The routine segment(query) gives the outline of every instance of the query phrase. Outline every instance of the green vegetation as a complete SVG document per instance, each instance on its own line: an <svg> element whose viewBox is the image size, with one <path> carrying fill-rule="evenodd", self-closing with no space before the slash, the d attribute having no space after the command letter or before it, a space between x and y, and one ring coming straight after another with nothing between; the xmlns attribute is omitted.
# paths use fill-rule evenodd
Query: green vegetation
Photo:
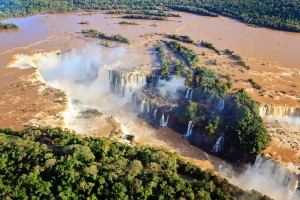
<svg viewBox="0 0 300 200"><path fill-rule="evenodd" d="M148 15L152 16L167 17L180 17L180 15L162 11L148 10L114 10L106 12L106 14L122 14L139 15Z"/></svg>
<svg viewBox="0 0 300 200"><path fill-rule="evenodd" d="M234 51L233 51L229 49L225 49L225 53L229 55L234 55Z"/></svg>
<svg viewBox="0 0 300 200"><path fill-rule="evenodd" d="M251 83L251 84L254 89L260 90L263 88L251 78L247 80Z"/></svg>
<svg viewBox="0 0 300 200"><path fill-rule="evenodd" d="M238 64L247 70L251 69L250 68L250 66L246 65L245 61L244 61L240 55L236 54L235 53L234 51L227 49L225 51L226 54L230 55L232 59L237 60L237 64Z"/></svg>
<svg viewBox="0 0 300 200"><path fill-rule="evenodd" d="M244 191L211 173L203 171L196 166L183 162L177 154L171 153L148 146L138 146L134 147L107 139L99 138L84 138L61 129L47 127L49 128L33 128L17 132L9 129L0 130L0 199L7 199L131 199L235 199L266 200L270 199L254 191Z"/></svg>
<svg viewBox="0 0 300 200"><path fill-rule="evenodd" d="M183 42L188 43L195 44L195 43L189 36L179 35L174 34L170 35L166 35L167 38L172 39Z"/></svg>
<svg viewBox="0 0 300 200"><path fill-rule="evenodd" d="M173 74L177 77L185 77L186 73L184 64L181 62L179 64L175 64L174 67L174 72Z"/></svg>
<svg viewBox="0 0 300 200"><path fill-rule="evenodd" d="M168 20L164 17L159 16L143 15L124 15L126 16L122 16L122 18L129 19L136 19L151 20Z"/></svg>
<svg viewBox="0 0 300 200"><path fill-rule="evenodd" d="M228 87L218 76L214 71L209 69L205 67L197 67L194 72L189 74L187 77L186 81L186 85L191 88L194 88L199 89L203 92L212 95L220 97L225 97L227 94Z"/></svg>
<svg viewBox="0 0 300 200"><path fill-rule="evenodd" d="M14 24L8 23L0 23L0 30L5 30L18 28L18 26Z"/></svg>
<svg viewBox="0 0 300 200"><path fill-rule="evenodd" d="M210 49L214 51L218 54L220 55L220 52L213 44L206 41L201 41L200 45L201 43L201 47L202 46Z"/></svg>
<svg viewBox="0 0 300 200"><path fill-rule="evenodd" d="M158 53L158 57L160 61L161 65L161 75L164 76L168 76L169 74L169 66L167 58L167 55L165 50L162 45L156 45L155 48Z"/></svg>
<svg viewBox="0 0 300 200"><path fill-rule="evenodd" d="M107 35L94 29L84 29L86 30L82 30L82 33L87 37L96 37L101 39L114 41L118 42L125 43L129 44L130 43L129 39L119 34L113 35Z"/></svg>
<svg viewBox="0 0 300 200"><path fill-rule="evenodd" d="M217 16L218 14L228 16L242 21L246 23L283 30L300 32L300 18L299 14L300 6L299 0L291 0L287 1L279 0L226 0L228 1L220 0L209 1L207 0L196 0L192 1L188 0L181 0L177 1L169 0L162 1L158 0L153 0L151 1L145 0L92 0L26 0L22 1L18 0L0 0L0 18L19 16L23 16L36 13L43 12L57 13L84 10L144 10L170 9L208 16Z"/></svg>
<svg viewBox="0 0 300 200"><path fill-rule="evenodd" d="M164 42L167 46L169 48L175 53L181 56L188 65L190 67L191 67L195 66L198 62L198 56L193 50L186 47L182 45L178 42L177 41L173 41L167 42L169 41L164 41Z"/></svg>
<svg viewBox="0 0 300 200"><path fill-rule="evenodd" d="M187 12L199 15L206 16L214 17L218 17L218 14L215 13L207 10L208 9L204 9L200 7L200 8L192 6L182 6L186 4L184 3L182 3L182 5L178 5L172 6L174 5L169 6L171 9L179 11Z"/></svg>
<svg viewBox="0 0 300 200"><path fill-rule="evenodd" d="M138 23L132 22L120 21L119 24L122 25L140 25Z"/></svg>
<svg viewBox="0 0 300 200"><path fill-rule="evenodd" d="M220 155L234 162L238 160L249 162L257 155L261 153L267 146L269 142L267 131L264 126L261 118L258 113L258 104L243 90L238 91L231 99L227 99L226 104L226 110L215 112L211 111L215 109L215 105L207 103L207 97L211 97L209 93L203 94L203 88L194 89L194 94L196 97L191 100L179 102L179 104L175 109L172 115L181 124L185 125L190 121L196 122L194 129L196 130L205 136L205 140L200 142L200 144L196 141L192 141L207 150L210 151L218 137L223 133L225 136L225 144L224 149ZM207 88L211 90L213 88ZM187 77L188 80L189 75Z"/></svg>
<svg viewBox="0 0 300 200"><path fill-rule="evenodd" d="M269 139L267 135L267 131L264 126L260 116L258 112L258 104L243 90L239 90L233 97L233 104L230 110L232 110L231 117L229 114L226 119L230 125L226 134L225 135L228 147L232 149L232 156L236 155L240 157L246 157L250 154L256 155L266 148L269 141Z"/></svg>

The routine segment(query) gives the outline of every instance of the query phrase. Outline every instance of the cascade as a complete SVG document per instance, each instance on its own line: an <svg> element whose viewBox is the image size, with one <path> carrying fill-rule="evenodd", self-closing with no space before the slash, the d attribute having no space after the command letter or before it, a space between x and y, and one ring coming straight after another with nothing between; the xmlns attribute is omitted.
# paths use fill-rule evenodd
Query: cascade
<svg viewBox="0 0 300 200"><path fill-rule="evenodd" d="M260 116L264 116L269 115L269 110L268 106L264 105L266 106L263 106L259 107L259 114Z"/></svg>
<svg viewBox="0 0 300 200"><path fill-rule="evenodd" d="M157 114L157 109L155 109L153 113L153 116L156 120Z"/></svg>
<svg viewBox="0 0 300 200"><path fill-rule="evenodd" d="M186 93L185 98L188 99L189 99L189 96L190 88L189 88Z"/></svg>
<svg viewBox="0 0 300 200"><path fill-rule="evenodd" d="M223 99L218 99L217 102L217 106L216 104L217 109L222 110L224 109L225 105L225 100Z"/></svg>
<svg viewBox="0 0 300 200"><path fill-rule="evenodd" d="M187 131L185 135L184 136L184 137L188 137L192 135L192 130L194 126L195 123L193 121L189 121Z"/></svg>
<svg viewBox="0 0 300 200"><path fill-rule="evenodd" d="M150 111L150 106L151 105L147 104L147 113L151 112Z"/></svg>
<svg viewBox="0 0 300 200"><path fill-rule="evenodd" d="M169 119L169 115L168 115L166 120L164 115L164 113L161 117L160 122L160 126L164 128L167 128L168 121Z"/></svg>
<svg viewBox="0 0 300 200"><path fill-rule="evenodd" d="M141 103L140 108L140 112L143 113L144 111L145 104L145 100L144 99Z"/></svg>
<svg viewBox="0 0 300 200"><path fill-rule="evenodd" d="M113 80L113 75L112 70L109 70L109 82L112 82Z"/></svg>
<svg viewBox="0 0 300 200"><path fill-rule="evenodd" d="M142 75L137 72L127 72L112 70L110 70L108 74L108 80L113 88L112 91L116 94L130 98L133 92L137 91L137 90L142 88L146 83L146 76Z"/></svg>
<svg viewBox="0 0 300 200"><path fill-rule="evenodd" d="M222 151L223 150L224 142L224 134L222 134L218 139L212 149L211 152L216 154Z"/></svg>
<svg viewBox="0 0 300 200"><path fill-rule="evenodd" d="M287 168L280 164L275 162L275 161L269 159L269 157L263 157L260 155L258 155L253 166L253 170L259 174L263 176L268 180L273 180L274 182L275 183L285 187L289 191L287 192L293 193L297 191L298 185L298 176L287 169Z"/></svg>
<svg viewBox="0 0 300 200"><path fill-rule="evenodd" d="M259 112L260 116L273 116L277 117L288 116L300 116L300 108L296 107L287 106L283 105L264 105L259 108Z"/></svg>
<svg viewBox="0 0 300 200"><path fill-rule="evenodd" d="M193 90L191 90L189 97L190 100L192 100L193 94Z"/></svg>

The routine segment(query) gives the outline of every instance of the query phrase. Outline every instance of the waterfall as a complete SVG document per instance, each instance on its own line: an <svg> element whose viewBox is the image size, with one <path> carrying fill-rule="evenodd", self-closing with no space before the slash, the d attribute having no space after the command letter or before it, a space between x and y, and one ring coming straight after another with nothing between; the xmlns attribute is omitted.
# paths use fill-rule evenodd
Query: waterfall
<svg viewBox="0 0 300 200"><path fill-rule="evenodd" d="M150 106L151 105L147 104L147 115L150 111Z"/></svg>
<svg viewBox="0 0 300 200"><path fill-rule="evenodd" d="M113 74L112 70L109 70L109 82L112 82L113 80Z"/></svg>
<svg viewBox="0 0 300 200"><path fill-rule="evenodd" d="M164 115L164 113L161 117L160 122L160 126L164 128L167 128L167 126L169 119L169 115L168 115L166 120Z"/></svg>
<svg viewBox="0 0 300 200"><path fill-rule="evenodd" d="M193 90L191 90L189 97L190 100L192 100L193 94Z"/></svg>
<svg viewBox="0 0 300 200"><path fill-rule="evenodd" d="M144 111L145 104L145 100L144 99L141 103L140 108L140 112L143 113Z"/></svg>
<svg viewBox="0 0 300 200"><path fill-rule="evenodd" d="M260 116L264 116L269 115L269 110L268 106L263 106L259 107L259 114Z"/></svg>
<svg viewBox="0 0 300 200"><path fill-rule="evenodd" d="M108 80L113 89L111 90L116 94L125 97L131 98L132 93L142 88L146 83L146 76L142 75L137 72L126 72L122 71L110 70L108 74Z"/></svg>
<svg viewBox="0 0 300 200"><path fill-rule="evenodd" d="M217 102L217 106L216 104L217 109L221 110L220 111L224 109L225 105L225 100L223 99L218 99Z"/></svg>
<svg viewBox="0 0 300 200"><path fill-rule="evenodd" d="M189 88L188 89L185 96L186 99L192 100L193 94L193 90Z"/></svg>
<svg viewBox="0 0 300 200"><path fill-rule="evenodd" d="M185 98L188 99L189 99L189 96L190 88L189 88L186 93Z"/></svg>
<svg viewBox="0 0 300 200"><path fill-rule="evenodd" d="M218 139L212 149L211 152L216 154L222 151L223 150L224 142L224 134L222 134Z"/></svg>
<svg viewBox="0 0 300 200"><path fill-rule="evenodd" d="M284 166L269 159L269 157L263 157L259 155L258 155L253 166L253 170L263 176L268 180L272 180L278 185L284 186L289 192L295 192L298 187L298 176L290 171L285 167Z"/></svg>
<svg viewBox="0 0 300 200"><path fill-rule="evenodd" d="M157 114L157 109L155 109L153 113L153 116L156 120Z"/></svg>
<svg viewBox="0 0 300 200"><path fill-rule="evenodd" d="M192 135L192 130L194 126L195 123L193 121L189 121L187 131L185 135L184 136L184 137L188 137Z"/></svg>
<svg viewBox="0 0 300 200"><path fill-rule="evenodd" d="M298 107L294 107L282 105L264 105L259 108L259 112L260 116L273 116L277 117L288 116L300 116L300 108Z"/></svg>

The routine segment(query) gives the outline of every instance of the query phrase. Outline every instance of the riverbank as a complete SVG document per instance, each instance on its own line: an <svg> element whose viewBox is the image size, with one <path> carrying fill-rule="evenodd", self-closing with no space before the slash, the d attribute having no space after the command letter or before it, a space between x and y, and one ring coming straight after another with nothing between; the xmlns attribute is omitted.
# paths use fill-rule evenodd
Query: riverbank
<svg viewBox="0 0 300 200"><path fill-rule="evenodd" d="M210 49L194 46L187 46L194 49L199 55L199 65L215 70L219 75L224 76L230 74L233 81L233 92L240 88L246 88L253 98L261 103L288 104L292 106L297 105L298 85L299 71L298 67L288 67L283 64L275 65L276 55L269 61L263 59L264 65L255 57L260 48L269 49L259 42L271 43L276 50L278 38L262 38L255 42L258 46L248 41L244 43L235 43L234 34L236 30L254 33L261 36L267 35L270 30L258 29L253 29L226 18L214 19L186 14L182 14L182 21L154 22L158 25L153 27L153 22L138 20L131 20L142 25L135 26L136 31L132 34L132 28L118 25L119 19L102 13L84 16L91 23L87 25L81 25L77 23L83 20L81 14L40 15L17 19L8 19L20 24L20 31L0 34L0 40L3 44L1 51L2 60L1 77L1 113L9 118L1 118L1 126L22 129L32 119L38 125L56 124L52 121L42 120L48 115L56 118L58 126L65 121L57 115L67 109L67 101L60 101L60 90L52 89L46 89L42 82L33 81L35 73L33 69L22 70L13 68L6 68L6 66L29 55L33 56L37 53L59 50L64 53L70 52L74 49L82 49L86 44L100 46L101 50L100 63L108 65L118 61L121 69L129 66L133 69L145 72L160 68L156 65L153 45L163 38L160 31L167 33L188 34L195 40L205 40L212 41L217 48L223 49L228 48L232 49L242 56L251 66L250 70L245 70L235 63L229 56L224 54L218 55ZM172 149L187 157L187 160L209 169L219 170L219 164L224 162L217 159L215 163L206 159L212 159L199 149L192 146L180 137L180 135L167 129L154 129L136 117L134 122L140 126L138 129L126 130L137 135L136 141L141 144L149 144ZM122 33L133 42L129 45L118 45L112 42L106 47L101 46L101 42L83 37L79 33L85 26L96 28L108 34ZM264 91L255 91L250 84L247 80L252 78L261 85ZM126 113L126 117L116 118L127 127L133 127ZM282 86L287 91L292 90L297 92L278 97L276 91L281 91ZM298 42L295 35L293 44L287 43L281 51L285 51ZM290 52L289 57L293 63L298 63L298 56ZM123 116L117 111L106 116ZM31 23L36 27L30 29L26 27L26 23ZM111 125L107 125L106 131L111 132ZM106 58L114 62L102 63ZM96 127L87 130L96 130L102 128ZM248 46L253 48L249 55ZM290 41L293 36L289 35L287 41ZM96 118L95 123L100 122L100 118ZM228 42L226 35L231 35ZM82 123L83 127L91 125ZM18 40L12 38L27 38ZM211 64L215 59L217 64ZM235 49L242 48L241 52ZM94 51L90 56L96 55ZM296 50L300 46L295 45ZM270 51L265 52L271 55ZM205 55L200 56L204 51ZM296 84L295 88L291 83ZM284 35L280 38L284 40ZM93 133L97 135L102 133Z"/></svg>

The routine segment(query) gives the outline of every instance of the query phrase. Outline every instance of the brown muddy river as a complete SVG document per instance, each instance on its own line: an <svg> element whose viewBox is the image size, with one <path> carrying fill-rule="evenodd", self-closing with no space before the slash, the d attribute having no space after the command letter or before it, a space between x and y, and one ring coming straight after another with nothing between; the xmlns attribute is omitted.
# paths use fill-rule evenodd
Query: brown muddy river
<svg viewBox="0 0 300 200"><path fill-rule="evenodd" d="M0 66L4 66L0 71L0 77L3 87L2 92L0 86L0 93L9 93L3 90L11 87L9 81L14 79L14 70L8 71L3 68L8 64L15 54L23 53L30 54L36 51L48 51L59 50L66 51L76 48L80 48L88 43L100 43L99 40L85 38L79 33L82 29L89 28L94 28L102 32L109 34L121 34L127 37L131 40L131 44L126 46L122 45L127 50L123 53L112 55L115 60L119 59L123 62L123 66L137 66L146 65L150 66L154 65L153 60L153 46L160 37L157 33L173 33L191 36L192 40L199 41L203 40L211 42L219 49L224 50L227 48L233 50L244 58L248 62L256 66L256 69L262 67L261 63L270 63L278 66L300 70L300 34L270 30L270 29L251 27L231 19L223 17L214 18L199 16L180 12L181 18L172 18L168 21L126 20L141 23L137 26L129 26L119 25L118 22L124 20L115 15L106 15L100 12L92 15L82 15L81 13L59 14L43 14L22 18L14 18L3 20L3 22L14 23L19 26L19 29L10 31L0 31ZM130 119L126 119L118 118L120 122L130 127L130 123L138 124L136 130L128 129L133 132L138 132L142 135L137 138L137 142L143 144L149 144L169 149L180 153L186 157L186 159L204 168L213 169L228 177L231 171L230 166L225 162L213 156L209 156L198 148L192 146L178 134L169 129L155 129L134 116ZM21 92L17 89L11 89L12 96L7 96L7 99L0 97L0 112L12 113L7 107L8 101L19 95L20 99L24 98L26 102L32 101L35 97L35 87L33 87L31 93L32 99L27 99L28 92ZM89 25L83 25L77 24L81 21L89 21ZM108 50L104 50L104 56L111 56ZM22 78L19 71L16 75L16 79ZM34 104L38 105L42 101L38 98ZM25 116L27 111L21 110L22 111ZM46 101L45 106L50 105ZM144 70L150 69L146 66ZM16 102L15 107L19 107ZM22 123L21 120L16 123ZM223 167L228 169L219 169ZM152 26L155 22L156 26ZM2 77L6 77L7 81ZM10 121L14 121L13 117ZM111 44L119 46L114 43ZM32 116L34 117L34 110Z"/></svg>
<svg viewBox="0 0 300 200"><path fill-rule="evenodd" d="M218 48L223 50L227 48L235 51L248 60L260 60L266 62L275 63L283 67L296 68L300 68L300 57L298 56L300 51L300 34L280 31L276 31L264 28L257 28L248 26L235 20L223 17L213 18L200 16L184 13L179 13L183 18L173 18L169 21L126 20L129 21L134 21L142 24L138 26L126 26L117 24L121 19L114 15L106 15L102 13L98 13L91 15L83 15L76 13L70 14L53 14L37 15L24 18L14 18L3 20L3 22L11 22L17 24L20 28L17 30L0 32L0 45L1 55L6 55L5 51L17 48L24 48L42 41L54 35L69 34L75 34L85 28L92 27L106 33L119 33L135 41L140 40L139 36L151 33L174 33L188 35L195 40L204 40L212 42ZM90 21L90 25L79 25L79 21ZM155 23L158 26L150 26Z"/></svg>

